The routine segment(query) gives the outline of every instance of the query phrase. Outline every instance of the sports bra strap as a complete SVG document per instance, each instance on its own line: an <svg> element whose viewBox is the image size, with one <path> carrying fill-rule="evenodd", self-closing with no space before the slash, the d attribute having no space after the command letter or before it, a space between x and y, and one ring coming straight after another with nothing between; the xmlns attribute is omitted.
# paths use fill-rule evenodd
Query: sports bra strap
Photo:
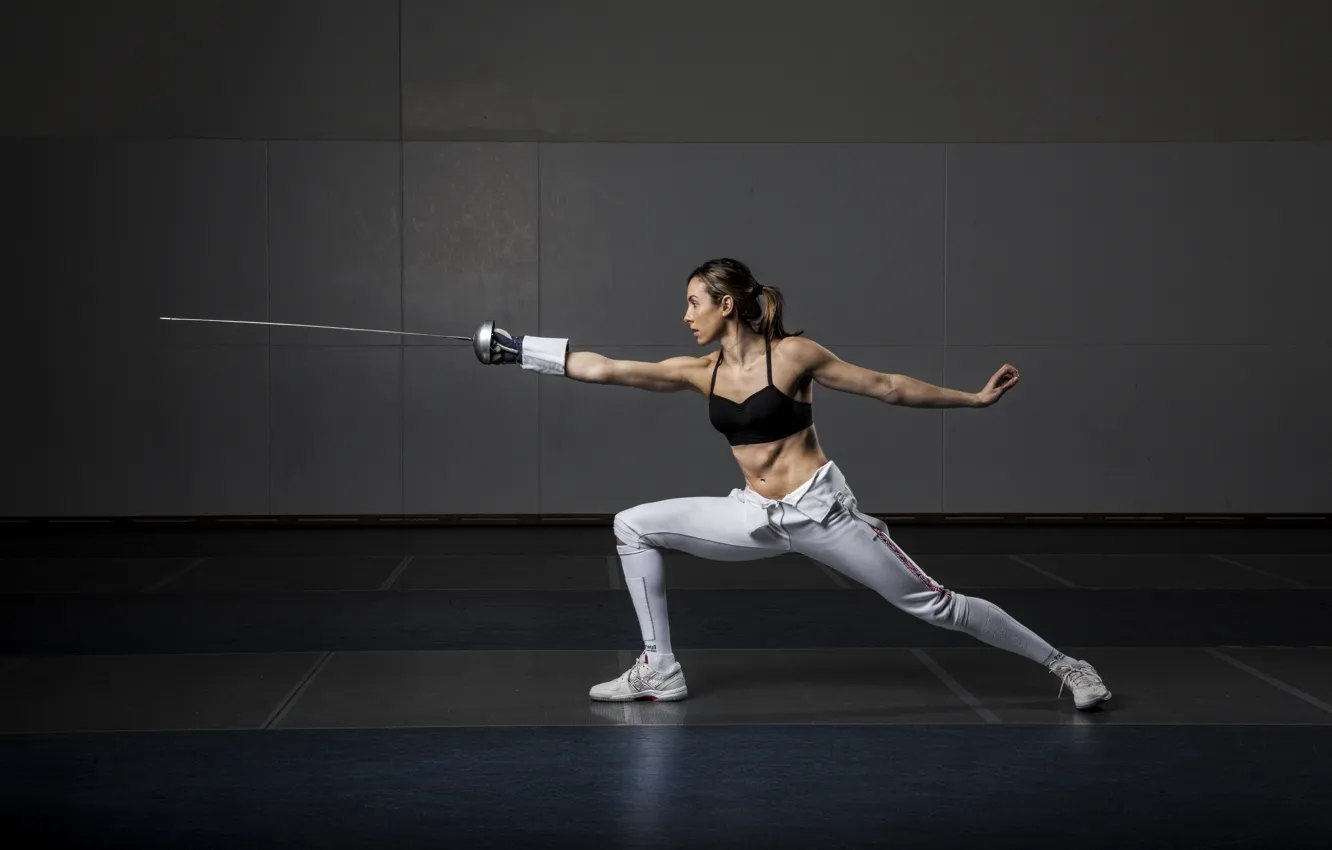
<svg viewBox="0 0 1332 850"><path fill-rule="evenodd" d="M767 380L769 386L773 386L771 349L770 340L765 337L766 360L767 370ZM714 394L717 372L722 361L722 352L719 347L717 360L714 365L714 369L711 380L709 395Z"/></svg>

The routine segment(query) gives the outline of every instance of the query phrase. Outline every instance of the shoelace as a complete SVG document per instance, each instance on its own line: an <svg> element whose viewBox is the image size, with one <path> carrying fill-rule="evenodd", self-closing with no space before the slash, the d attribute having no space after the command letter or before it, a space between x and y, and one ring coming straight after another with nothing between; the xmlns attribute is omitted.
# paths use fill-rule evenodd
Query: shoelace
<svg viewBox="0 0 1332 850"><path fill-rule="evenodd" d="M1057 698L1062 696L1062 690L1065 685L1075 689L1079 687L1094 684L1094 677L1090 671L1080 666L1060 664L1054 667L1052 671L1061 677L1061 687Z"/></svg>
<svg viewBox="0 0 1332 850"><path fill-rule="evenodd" d="M644 690L651 687L647 677L656 673L639 658L635 662L623 675L624 680L638 690Z"/></svg>

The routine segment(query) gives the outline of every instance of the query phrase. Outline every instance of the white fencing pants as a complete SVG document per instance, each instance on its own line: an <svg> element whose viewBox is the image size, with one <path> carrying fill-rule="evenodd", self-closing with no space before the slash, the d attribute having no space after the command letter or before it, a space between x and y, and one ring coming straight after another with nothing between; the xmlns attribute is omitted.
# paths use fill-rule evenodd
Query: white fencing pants
<svg viewBox="0 0 1332 850"><path fill-rule="evenodd" d="M626 580L640 623L645 643L652 651L671 652L661 550L677 550L702 558L721 561L757 560L791 552L802 554L870 588L898 608L933 625L968 634L983 642L1019 654L1047 667L1061 656L1055 649L991 602L955 593L932 579L893 541L884 522L859 512L856 499L837 466L830 461L798 489L780 500L766 499L748 488L733 490L728 496L677 498L642 504L618 513L613 523Z"/></svg>

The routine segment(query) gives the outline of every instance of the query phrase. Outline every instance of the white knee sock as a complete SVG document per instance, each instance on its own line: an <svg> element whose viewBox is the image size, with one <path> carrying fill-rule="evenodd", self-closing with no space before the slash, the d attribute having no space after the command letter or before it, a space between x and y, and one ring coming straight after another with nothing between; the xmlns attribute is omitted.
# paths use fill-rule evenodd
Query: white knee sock
<svg viewBox="0 0 1332 850"><path fill-rule="evenodd" d="M1065 657L1048 643L1013 618L997 605L976 597L969 597L954 593L953 607L956 612L953 628L968 634L988 644L1023 656L1047 667Z"/></svg>
<svg viewBox="0 0 1332 850"><path fill-rule="evenodd" d="M664 582L664 564L661 550L653 548L641 549L626 546L617 546L627 587L631 596L639 622L648 663L655 671L664 672L675 662L671 642Z"/></svg>

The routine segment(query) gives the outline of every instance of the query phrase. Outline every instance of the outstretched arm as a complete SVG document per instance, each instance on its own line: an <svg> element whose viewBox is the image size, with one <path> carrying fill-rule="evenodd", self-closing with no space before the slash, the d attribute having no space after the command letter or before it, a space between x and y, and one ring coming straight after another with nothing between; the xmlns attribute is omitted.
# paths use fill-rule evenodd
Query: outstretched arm
<svg viewBox="0 0 1332 850"><path fill-rule="evenodd" d="M927 408L988 407L1017 382L1017 371L1007 365L997 373L980 393L972 393L936 386L902 374L876 372L844 361L819 344L803 338L799 349L807 371L820 385L836 390L873 398L888 404L910 407Z"/></svg>
<svg viewBox="0 0 1332 850"><path fill-rule="evenodd" d="M890 386L886 403L909 407L930 408L981 407L980 400L977 394L941 387L902 374L888 374Z"/></svg>
<svg viewBox="0 0 1332 850"><path fill-rule="evenodd" d="M586 383L613 384L661 392L695 389L694 376L701 359L696 357L677 357L654 363L612 359L594 352L569 352L567 339L519 335L515 336L502 329L492 328L488 348L480 342L479 356L486 364L521 364L523 369L546 374L563 376Z"/></svg>
<svg viewBox="0 0 1332 850"><path fill-rule="evenodd" d="M587 383L610 384L660 392L672 392L694 388L687 371L698 362L698 358L686 356L671 358L658 362L646 362L610 359L593 351L570 352L566 360L565 373L567 377Z"/></svg>

